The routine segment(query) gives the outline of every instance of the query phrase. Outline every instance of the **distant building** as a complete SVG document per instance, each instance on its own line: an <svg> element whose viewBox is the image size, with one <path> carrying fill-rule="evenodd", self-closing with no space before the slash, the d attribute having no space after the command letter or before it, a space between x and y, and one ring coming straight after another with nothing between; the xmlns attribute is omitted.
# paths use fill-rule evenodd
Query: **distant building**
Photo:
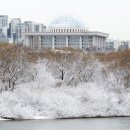
<svg viewBox="0 0 130 130"><path fill-rule="evenodd" d="M25 38L24 34L28 32L44 32L46 27L42 24L38 24L33 22L34 21L26 21L23 23L22 23L20 18L13 18L12 20L11 18L9 25L8 34L10 41L10 43L23 44L25 40Z"/></svg>
<svg viewBox="0 0 130 130"><path fill-rule="evenodd" d="M60 17L52 22L50 26L43 32L38 32L32 31L25 34L25 46L27 46L34 49L51 48L53 49L58 48L70 47L74 48L81 49L88 51L106 51L107 46L106 41L107 36L108 38L108 34L100 32L94 31L96 32L88 31L88 30L84 25L83 23L78 20L71 17Z"/></svg>
<svg viewBox="0 0 130 130"><path fill-rule="evenodd" d="M10 42L15 43L20 43L21 41L22 36L21 25L21 19L19 18L14 18L10 20L8 34L9 34Z"/></svg>
<svg viewBox="0 0 130 130"><path fill-rule="evenodd" d="M7 35L8 33L7 34L8 30L8 16L6 15L0 15L0 42L7 41L8 37L7 39ZM5 41L5 39L6 39L6 40Z"/></svg>
<svg viewBox="0 0 130 130"><path fill-rule="evenodd" d="M115 49L115 41L113 40L108 39L106 43L107 47L107 50L110 51L114 51Z"/></svg>
<svg viewBox="0 0 130 130"><path fill-rule="evenodd" d="M25 28L25 32L44 32L46 28L47 27L42 24L39 24L32 21L25 21L24 24Z"/></svg>
<svg viewBox="0 0 130 130"><path fill-rule="evenodd" d="M35 23L31 21L25 21L24 24L25 28L24 32L36 32L35 29Z"/></svg>
<svg viewBox="0 0 130 130"><path fill-rule="evenodd" d="M107 50L113 51L112 50L118 51L125 50L129 49L130 45L130 41L116 40L111 39L107 39Z"/></svg>
<svg viewBox="0 0 130 130"><path fill-rule="evenodd" d="M129 49L129 42L127 41L122 41L120 46L119 44L118 50L121 51Z"/></svg>
<svg viewBox="0 0 130 130"><path fill-rule="evenodd" d="M46 30L46 26L42 24L38 23L34 26L36 26L36 32L45 32Z"/></svg>
<svg viewBox="0 0 130 130"><path fill-rule="evenodd" d="M0 28L7 27L8 27L8 15L0 15Z"/></svg>
<svg viewBox="0 0 130 130"><path fill-rule="evenodd" d="M6 15L0 15L0 35L3 36L7 36L8 22L8 16Z"/></svg>

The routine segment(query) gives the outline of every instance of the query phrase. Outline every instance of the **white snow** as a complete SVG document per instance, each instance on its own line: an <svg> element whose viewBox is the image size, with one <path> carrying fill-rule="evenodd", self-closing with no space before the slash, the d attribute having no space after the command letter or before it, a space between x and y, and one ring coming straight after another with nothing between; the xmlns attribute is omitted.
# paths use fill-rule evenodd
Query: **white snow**
<svg viewBox="0 0 130 130"><path fill-rule="evenodd" d="M106 79L103 75L100 69L104 66L97 62L96 61L96 66L94 70L94 74L91 80L85 83L85 82L80 83L76 86L73 85L67 86L65 82L56 79L47 69L46 63L43 60L35 65L32 71L36 71L37 72L33 81L17 85L17 88L12 92L2 92L0 95L0 117L9 117L19 119L52 119L56 118L79 117L83 117L106 116L130 116L130 90L128 87L127 89L121 84L113 85L116 80L111 72ZM61 82L61 87L55 87L58 82ZM65 75L68 76L68 80L70 75Z"/></svg>

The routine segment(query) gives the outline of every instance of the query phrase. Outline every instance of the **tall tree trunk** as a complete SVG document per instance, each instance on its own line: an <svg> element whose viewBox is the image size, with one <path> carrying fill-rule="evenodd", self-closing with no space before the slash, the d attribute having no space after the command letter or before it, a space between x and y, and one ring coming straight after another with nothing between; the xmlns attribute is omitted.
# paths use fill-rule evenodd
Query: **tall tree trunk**
<svg viewBox="0 0 130 130"><path fill-rule="evenodd" d="M62 71L62 75L61 78L63 82L64 79L64 71L62 69L61 73Z"/></svg>

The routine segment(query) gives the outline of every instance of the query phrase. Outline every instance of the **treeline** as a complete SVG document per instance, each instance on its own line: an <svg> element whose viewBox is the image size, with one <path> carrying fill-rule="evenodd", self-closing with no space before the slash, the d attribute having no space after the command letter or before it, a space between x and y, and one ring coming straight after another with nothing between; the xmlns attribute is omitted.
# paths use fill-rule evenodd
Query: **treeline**
<svg viewBox="0 0 130 130"><path fill-rule="evenodd" d="M40 59L46 59L50 61L47 65L50 69L54 77L55 76L57 78L62 80L62 81L66 80L67 84L68 85L72 85L80 83L87 82L93 80L93 76L94 76L97 70L95 69L99 67L99 64L102 64L101 71L103 78L107 80L113 84L111 85L124 85L126 88L130 86L130 50L120 51L108 53L88 53L81 50L78 50L70 48L64 48L60 50L54 50L56 51L50 50L44 50L37 54ZM110 75L112 75L113 79L114 79L113 82L109 81ZM35 53L33 52L29 54L31 54L35 56Z"/></svg>
<svg viewBox="0 0 130 130"><path fill-rule="evenodd" d="M112 73L116 80L116 83L121 84L122 82L125 88L130 87L130 49L123 51L112 52L107 54L95 54L95 57L99 59L99 61L105 65L106 67L107 74L108 72Z"/></svg>
<svg viewBox="0 0 130 130"><path fill-rule="evenodd" d="M60 87L63 83L67 86L76 86L80 83L85 83L96 80L95 74L96 76L99 72L99 68L101 68L100 71L100 75L109 82L111 81L109 81L111 74L114 79L114 80L110 83L114 85L119 84L123 84L126 88L130 86L130 50L119 52L113 52L108 54L102 53L88 53L81 50L78 50L70 48L65 48L54 50L49 49L45 49L40 51L35 51L28 48L24 48L20 46L14 45L4 44L0 44L0 88L1 92L4 91L13 91L17 85L24 82L28 82L32 80L33 80L37 73L32 73L32 66L36 66L37 62L43 61L46 66L48 72L51 72L55 79L60 81L56 83L56 87Z"/></svg>

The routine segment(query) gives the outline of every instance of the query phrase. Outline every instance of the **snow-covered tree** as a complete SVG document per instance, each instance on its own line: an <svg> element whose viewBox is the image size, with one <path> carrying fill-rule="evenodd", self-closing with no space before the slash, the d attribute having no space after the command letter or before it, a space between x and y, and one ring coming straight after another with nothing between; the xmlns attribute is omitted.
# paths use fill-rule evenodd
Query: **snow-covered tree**
<svg viewBox="0 0 130 130"><path fill-rule="evenodd" d="M20 47L9 45L8 46L2 47L0 49L0 78L1 86L1 90L5 90L12 91L15 87L16 83L17 83L23 80L26 77L24 77L27 73L27 61L26 54L22 48Z"/></svg>

